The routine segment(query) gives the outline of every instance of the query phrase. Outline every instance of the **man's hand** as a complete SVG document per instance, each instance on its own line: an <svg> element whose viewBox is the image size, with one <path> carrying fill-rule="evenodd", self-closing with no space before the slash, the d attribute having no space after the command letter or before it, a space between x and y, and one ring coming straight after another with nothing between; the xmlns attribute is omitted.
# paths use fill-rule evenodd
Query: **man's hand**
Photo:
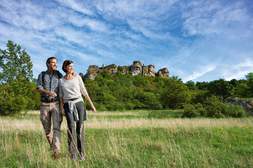
<svg viewBox="0 0 253 168"><path fill-rule="evenodd" d="M57 95L54 91L50 92L50 90L47 94L47 95L52 97L56 97Z"/></svg>

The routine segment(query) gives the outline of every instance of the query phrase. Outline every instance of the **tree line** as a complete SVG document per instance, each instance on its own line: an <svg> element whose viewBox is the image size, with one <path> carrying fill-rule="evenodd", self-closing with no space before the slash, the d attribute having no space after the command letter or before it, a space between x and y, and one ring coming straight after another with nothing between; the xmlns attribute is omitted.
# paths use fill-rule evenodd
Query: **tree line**
<svg viewBox="0 0 253 168"><path fill-rule="evenodd" d="M233 105L229 105L223 102L229 97L235 97L248 98L253 97L253 73L246 74L246 79L235 80L235 79L228 81L221 79L208 82L197 82L189 81L185 83L178 77L162 78L157 77L135 76L118 74L112 75L106 73L102 73L97 76L95 80L91 80L83 79L86 87L98 110L123 110L146 109L183 109L184 113L183 117L208 116L206 117L223 117L225 116L240 117L244 115L243 108ZM17 113L25 110L38 109L40 104L39 94L35 91L36 85L32 77L32 62L28 53L12 41L8 41L6 49L0 49L0 113L4 115Z"/></svg>

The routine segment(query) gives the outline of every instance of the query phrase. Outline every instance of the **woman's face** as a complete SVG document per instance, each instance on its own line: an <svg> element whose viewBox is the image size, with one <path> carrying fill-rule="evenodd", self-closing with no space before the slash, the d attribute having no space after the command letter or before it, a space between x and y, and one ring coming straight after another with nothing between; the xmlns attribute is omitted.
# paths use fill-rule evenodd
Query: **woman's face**
<svg viewBox="0 0 253 168"><path fill-rule="evenodd" d="M65 69L66 69L66 73L69 74L74 72L73 64L68 64L70 65L67 65Z"/></svg>

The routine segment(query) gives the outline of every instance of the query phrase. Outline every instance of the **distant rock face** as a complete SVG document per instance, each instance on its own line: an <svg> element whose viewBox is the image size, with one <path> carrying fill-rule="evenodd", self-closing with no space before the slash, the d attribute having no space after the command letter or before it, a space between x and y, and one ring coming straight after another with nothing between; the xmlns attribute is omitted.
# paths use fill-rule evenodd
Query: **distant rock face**
<svg viewBox="0 0 253 168"><path fill-rule="evenodd" d="M139 61L134 61L132 65L131 66L131 74L134 76L138 75L142 73L142 63Z"/></svg>
<svg viewBox="0 0 253 168"><path fill-rule="evenodd" d="M105 66L99 67L95 65L90 65L88 68L87 72L84 76L84 77L89 79L94 80L99 73L104 72L110 74L114 74L118 73L126 75L126 74L130 74L133 76L140 75L153 77L157 76L165 78L168 78L169 76L169 72L167 68L164 68L160 69L156 74L155 70L155 66L151 64L147 66L145 66L139 61L133 61L133 64L129 66L118 66L114 64L112 64Z"/></svg>
<svg viewBox="0 0 253 168"><path fill-rule="evenodd" d="M130 68L129 66L118 66L118 72L125 75L128 74L129 74Z"/></svg>
<svg viewBox="0 0 253 168"><path fill-rule="evenodd" d="M157 76L164 78L168 78L169 76L169 72L167 68L163 68L159 70L158 69Z"/></svg>
<svg viewBox="0 0 253 168"><path fill-rule="evenodd" d="M144 76L148 76L155 77L156 72L155 71L155 66L153 65L147 65L149 66L144 66L142 67L143 73Z"/></svg>
<svg viewBox="0 0 253 168"><path fill-rule="evenodd" d="M99 72L99 67L95 65L90 65L88 68L87 72L85 76L85 78L87 78L93 80L94 80Z"/></svg>
<svg viewBox="0 0 253 168"><path fill-rule="evenodd" d="M253 99L243 99L236 97L234 98L227 98L225 101L228 103L235 104L233 105L238 105L242 106L245 110L246 111L250 114L253 115Z"/></svg>
<svg viewBox="0 0 253 168"><path fill-rule="evenodd" d="M117 65L113 64L106 66L102 68L102 71L107 73L110 74L116 74L118 70L117 67L118 69Z"/></svg>

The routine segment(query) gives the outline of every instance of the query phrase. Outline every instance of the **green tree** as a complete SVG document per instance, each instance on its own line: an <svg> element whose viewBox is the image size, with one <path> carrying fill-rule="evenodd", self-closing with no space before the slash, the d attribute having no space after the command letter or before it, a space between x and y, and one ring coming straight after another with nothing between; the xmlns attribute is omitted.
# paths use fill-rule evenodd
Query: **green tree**
<svg viewBox="0 0 253 168"><path fill-rule="evenodd" d="M4 50L0 49L0 83L7 83L11 82L15 80L27 80L31 81L32 79L32 63L30 57L27 52L23 49L22 49L20 45L16 44L11 41L7 41L7 49Z"/></svg>
<svg viewBox="0 0 253 168"><path fill-rule="evenodd" d="M167 85L165 90L164 91L161 96L161 100L165 108L181 108L185 105L184 104L189 102L191 97L190 98L190 94L189 90L181 81L173 79L171 79L167 81Z"/></svg>
<svg viewBox="0 0 253 168"><path fill-rule="evenodd" d="M253 97L253 72L249 73L246 75L246 76L248 88L248 97Z"/></svg>
<svg viewBox="0 0 253 168"><path fill-rule="evenodd" d="M32 82L32 63L30 57L26 51L22 49L20 45L16 44L8 40L6 50L0 49L0 90L1 94L0 105L0 114L11 114L19 112L28 109L32 109L38 107L38 99L39 95L31 91L35 89L35 85Z"/></svg>
<svg viewBox="0 0 253 168"><path fill-rule="evenodd" d="M210 93L223 98L223 100L228 97L231 96L232 86L233 85L230 85L228 81L226 81L223 79L218 79L220 80L216 80L209 82L208 87L208 89Z"/></svg>

